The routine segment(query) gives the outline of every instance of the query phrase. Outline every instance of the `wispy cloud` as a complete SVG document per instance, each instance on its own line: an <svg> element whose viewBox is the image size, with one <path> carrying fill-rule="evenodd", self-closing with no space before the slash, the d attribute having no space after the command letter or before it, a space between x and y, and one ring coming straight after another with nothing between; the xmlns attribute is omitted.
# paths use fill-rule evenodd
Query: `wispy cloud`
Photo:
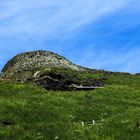
<svg viewBox="0 0 140 140"><path fill-rule="evenodd" d="M112 0L108 0L108 2L104 1L92 0L80 0L74 1L70 0L64 1L66 0L61 0L61 2L58 0L51 0L53 1L46 0L42 0L38 1L32 0L24 1L26 0L13 0L11 1L7 0L5 1L1 1L0 6L0 24L1 22L0 31L1 35L25 34L26 33L30 35L51 35L53 36L62 34L65 35L71 31L72 31L83 25L96 21L106 14L110 14L115 11L118 10L124 6L129 2L127 1L122 1L120 0L116 1Z"/></svg>
<svg viewBox="0 0 140 140"><path fill-rule="evenodd" d="M137 0L116 0L118 1L110 0L106 1L92 0L75 0L77 1L69 0L38 0L0 0L0 68L9 59L14 55L20 52L40 49L44 49L54 51L61 54L75 62L79 64L93 68L113 70L114 71L123 71L136 72L140 71L140 67L137 65L139 56L140 49L139 41L140 37L140 21L139 16L140 12L139 8L140 2Z"/></svg>

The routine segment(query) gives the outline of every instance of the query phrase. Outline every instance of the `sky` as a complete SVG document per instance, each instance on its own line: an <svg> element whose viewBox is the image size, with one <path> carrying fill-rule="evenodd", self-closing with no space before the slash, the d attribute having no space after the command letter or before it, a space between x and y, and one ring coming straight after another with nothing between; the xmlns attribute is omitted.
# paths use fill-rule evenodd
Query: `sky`
<svg viewBox="0 0 140 140"><path fill-rule="evenodd" d="M90 68L124 72L136 73L140 72L140 66L139 62L140 58L140 1L138 0L74 0L28 0L0 0L0 71L6 63L10 59L18 53L36 50L45 50L52 51L61 55L65 57L75 63L79 65L85 66Z"/></svg>

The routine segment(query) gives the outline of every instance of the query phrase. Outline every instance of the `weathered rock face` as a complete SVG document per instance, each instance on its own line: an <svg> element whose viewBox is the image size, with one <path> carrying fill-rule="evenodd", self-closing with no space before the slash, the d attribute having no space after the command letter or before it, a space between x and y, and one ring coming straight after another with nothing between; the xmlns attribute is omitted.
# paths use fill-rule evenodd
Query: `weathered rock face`
<svg viewBox="0 0 140 140"><path fill-rule="evenodd" d="M68 60L61 56L52 52L39 50L39 51L28 52L20 54L19 54L10 60L4 67L2 71L1 77L5 80L13 81L23 83L32 83L49 90L64 90L62 91L69 90L75 90L75 86L72 85L74 85L81 86L79 85L88 86L100 86L104 85L104 83L105 79L101 78L95 78L90 70L88 69L74 64Z"/></svg>
<svg viewBox="0 0 140 140"><path fill-rule="evenodd" d="M45 67L49 68L56 67L61 68L66 68L76 70L80 71L79 70L81 69L82 71L82 68L74 64L68 60L61 56L52 52L39 50L39 51L28 52L19 54L9 61L4 67L2 71L2 75L9 76L11 76L18 72L19 72L32 69L39 68L45 68Z"/></svg>
<svg viewBox="0 0 140 140"><path fill-rule="evenodd" d="M90 86L88 87L95 86L103 86L104 84L105 79L101 78L94 78L86 77L87 73L88 72L80 72L72 70L63 70L56 69L54 70L39 72L38 70L33 76L26 80L27 81L32 81L41 87L42 87L48 90L59 90L63 91L70 90L76 90L76 87L74 86L81 86L79 85L86 86Z"/></svg>

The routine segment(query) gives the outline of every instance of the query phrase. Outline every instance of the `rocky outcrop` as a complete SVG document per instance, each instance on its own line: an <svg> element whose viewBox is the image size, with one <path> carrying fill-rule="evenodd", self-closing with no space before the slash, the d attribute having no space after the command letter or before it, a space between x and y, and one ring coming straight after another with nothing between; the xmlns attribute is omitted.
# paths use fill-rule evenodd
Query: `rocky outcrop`
<svg viewBox="0 0 140 140"><path fill-rule="evenodd" d="M19 54L10 60L4 67L2 71L2 75L9 76L11 76L18 72L25 71L25 70L30 70L38 68L50 68L54 67L61 68L71 69L80 71L85 69L81 67L74 64L65 58L57 54L52 52L39 50L39 51L28 52Z"/></svg>
<svg viewBox="0 0 140 140"><path fill-rule="evenodd" d="M38 85L48 90L59 90L64 91L69 90L76 90L76 86L81 86L79 85L86 86L103 86L106 79L100 78L89 78L85 76L85 72L81 72L80 75L78 72L74 71L67 70L67 72L64 71L66 70L60 70L62 71L56 70L49 70L51 71L40 73L39 71L35 73L32 79L28 79L30 82L30 80L35 82Z"/></svg>
<svg viewBox="0 0 140 140"><path fill-rule="evenodd" d="M6 79L11 80L16 82L25 83L30 82L34 84L38 85L43 88L50 90L64 90L62 91L69 90L75 90L75 86L72 85L81 86L79 85L86 86L103 86L104 84L105 79L101 78L97 78L93 76L94 74L93 75L94 72L87 68L82 67L74 64L65 58L59 55L52 52L39 50L39 51L28 52L19 54L10 60L4 67L1 75L3 79Z"/></svg>

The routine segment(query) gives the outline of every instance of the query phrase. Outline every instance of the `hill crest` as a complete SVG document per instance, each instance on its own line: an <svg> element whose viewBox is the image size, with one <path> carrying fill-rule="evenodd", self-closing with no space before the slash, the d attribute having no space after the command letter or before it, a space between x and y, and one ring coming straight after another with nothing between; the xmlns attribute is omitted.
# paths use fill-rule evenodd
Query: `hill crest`
<svg viewBox="0 0 140 140"><path fill-rule="evenodd" d="M64 57L57 54L49 51L39 50L38 51L34 51L30 52L21 53L17 55L10 60L8 62L4 67L2 70L2 76L3 74L7 76L13 75L18 72L24 71L25 70L29 70L37 68L52 68L54 67L59 68L63 68L75 70L80 71L78 70L83 70L83 68L77 65L72 63L72 62L68 60Z"/></svg>

